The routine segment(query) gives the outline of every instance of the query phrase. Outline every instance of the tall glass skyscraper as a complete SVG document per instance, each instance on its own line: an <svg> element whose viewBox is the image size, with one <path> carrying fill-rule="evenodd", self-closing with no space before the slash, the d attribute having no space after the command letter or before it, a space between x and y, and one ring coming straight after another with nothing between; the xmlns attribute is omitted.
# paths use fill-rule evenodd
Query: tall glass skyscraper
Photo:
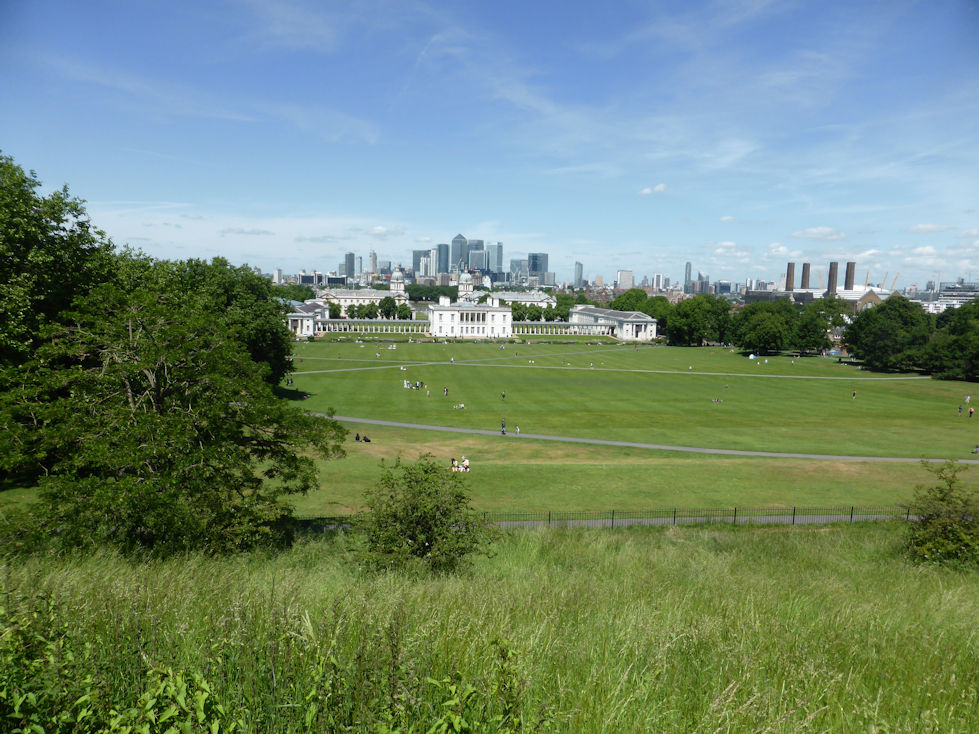
<svg viewBox="0 0 979 734"><path fill-rule="evenodd" d="M583 277L583 264L580 262L575 262L574 269L574 280L573 282L574 288L578 289L583 287L584 280Z"/></svg>

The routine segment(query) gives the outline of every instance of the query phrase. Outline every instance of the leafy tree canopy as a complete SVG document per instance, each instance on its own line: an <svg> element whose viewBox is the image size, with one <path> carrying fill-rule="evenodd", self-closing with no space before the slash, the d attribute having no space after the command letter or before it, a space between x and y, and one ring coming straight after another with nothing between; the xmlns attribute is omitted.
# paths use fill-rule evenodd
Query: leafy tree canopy
<svg viewBox="0 0 979 734"><path fill-rule="evenodd" d="M924 349L932 332L932 318L917 304L900 295L892 295L878 305L861 311L844 331L844 340L855 357L863 362L868 369L886 372L913 370L921 364Z"/></svg>
<svg viewBox="0 0 979 734"><path fill-rule="evenodd" d="M66 186L44 197L39 192L41 185L34 172L27 173L9 157L0 154L0 366L19 364L29 359L38 342L41 329L58 318L76 296L108 278L112 270L112 245L103 232L92 227L81 200L71 197Z"/></svg>
<svg viewBox="0 0 979 734"><path fill-rule="evenodd" d="M294 284L284 284L282 285L273 285L272 291L275 296L288 300L301 302L312 299L316 297L315 291L310 285Z"/></svg>

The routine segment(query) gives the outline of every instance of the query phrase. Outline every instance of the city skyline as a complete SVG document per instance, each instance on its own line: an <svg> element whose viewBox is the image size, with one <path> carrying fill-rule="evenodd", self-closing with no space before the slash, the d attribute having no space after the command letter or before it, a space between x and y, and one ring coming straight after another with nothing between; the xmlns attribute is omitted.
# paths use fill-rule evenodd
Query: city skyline
<svg viewBox="0 0 979 734"><path fill-rule="evenodd" d="M296 0L80 4L54 0L48 4L9 3L0 8L0 150L39 176L48 192L66 185L87 203L93 222L117 242L163 258L221 257L267 270L335 267L347 251L411 265L414 250L431 250L458 231L486 242L486 264L497 255L488 247L503 242L506 262L546 252L557 282L573 281L580 261L586 280L611 282L619 270L680 281L688 260L716 280L778 279L788 262L859 262L859 281L898 277L897 288L979 275L979 10L971 1L826 4L725 0L605 7L600 15L584 4L553 3L436 6L423 3L315 3Z"/></svg>

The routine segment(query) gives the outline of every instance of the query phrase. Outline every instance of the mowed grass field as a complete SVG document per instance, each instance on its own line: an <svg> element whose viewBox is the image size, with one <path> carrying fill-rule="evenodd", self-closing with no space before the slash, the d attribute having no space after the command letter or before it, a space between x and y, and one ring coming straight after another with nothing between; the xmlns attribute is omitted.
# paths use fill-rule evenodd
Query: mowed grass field
<svg viewBox="0 0 979 734"><path fill-rule="evenodd" d="M908 501L915 484L931 479L919 464L714 455L536 440L527 434L537 434L709 448L857 456L968 459L979 438L979 418L969 419L964 399L973 385L870 373L830 359L775 357L755 361L724 348L691 349L607 344L490 344L388 343L350 340L297 345L293 388L306 409L359 418L495 431L505 417L509 434L488 436L346 423L351 432L368 433L371 444L348 442L348 458L323 465L321 490L295 501L300 514L334 514L359 509L362 491L376 482L382 461L413 460L426 451L445 461L467 455L474 467L465 479L479 509L511 511L641 509L674 507L890 505ZM427 390L403 389L404 380L425 382Z"/></svg>

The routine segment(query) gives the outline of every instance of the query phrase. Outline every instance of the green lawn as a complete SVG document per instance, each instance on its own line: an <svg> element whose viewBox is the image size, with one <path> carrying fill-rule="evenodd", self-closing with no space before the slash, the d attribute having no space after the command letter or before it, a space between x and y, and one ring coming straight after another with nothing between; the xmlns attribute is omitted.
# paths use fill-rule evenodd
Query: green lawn
<svg viewBox="0 0 979 734"><path fill-rule="evenodd" d="M295 388L311 395L302 405L314 411L333 407L339 415L495 430L504 416L511 431L520 425L522 432L716 448L847 455L966 458L979 440L979 420L956 415L968 386L961 383L870 374L826 359L769 358L768 364L722 349L533 344L509 345L502 352L496 344L400 344L395 351L373 345L321 343L303 345L296 363ZM402 379L424 381L431 391L404 390Z"/></svg>

